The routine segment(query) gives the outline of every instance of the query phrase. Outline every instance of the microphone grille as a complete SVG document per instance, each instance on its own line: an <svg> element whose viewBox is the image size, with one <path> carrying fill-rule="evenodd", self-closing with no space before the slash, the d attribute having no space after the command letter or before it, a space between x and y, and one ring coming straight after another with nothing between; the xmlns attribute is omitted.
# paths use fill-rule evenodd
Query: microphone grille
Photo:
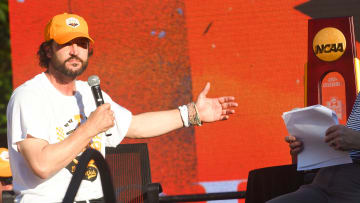
<svg viewBox="0 0 360 203"><path fill-rule="evenodd" d="M96 75L91 75L93 76L89 76L88 79L88 84L90 87L98 85L100 85L100 80L98 76Z"/></svg>

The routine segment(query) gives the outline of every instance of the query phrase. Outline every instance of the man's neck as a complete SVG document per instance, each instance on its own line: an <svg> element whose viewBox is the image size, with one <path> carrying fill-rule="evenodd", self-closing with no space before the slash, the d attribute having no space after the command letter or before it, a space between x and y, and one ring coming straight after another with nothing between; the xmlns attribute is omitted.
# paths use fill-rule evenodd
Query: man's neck
<svg viewBox="0 0 360 203"><path fill-rule="evenodd" d="M53 69L48 69L45 73L51 84L61 93L66 96L72 96L74 95L76 90L75 81L76 78L70 78L56 71L50 71Z"/></svg>

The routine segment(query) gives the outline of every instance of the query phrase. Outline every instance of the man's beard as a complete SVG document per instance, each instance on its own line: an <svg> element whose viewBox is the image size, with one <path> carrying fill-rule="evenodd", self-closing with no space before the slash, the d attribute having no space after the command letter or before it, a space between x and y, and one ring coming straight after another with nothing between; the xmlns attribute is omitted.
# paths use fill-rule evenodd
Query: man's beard
<svg viewBox="0 0 360 203"><path fill-rule="evenodd" d="M75 78L83 73L86 69L88 64L88 60L87 60L84 62L83 60L76 56L72 56L66 60L62 63L55 57L52 58L50 62L53 68L64 75L73 78ZM81 68L76 70L67 69L65 63L71 60L74 59L81 61Z"/></svg>

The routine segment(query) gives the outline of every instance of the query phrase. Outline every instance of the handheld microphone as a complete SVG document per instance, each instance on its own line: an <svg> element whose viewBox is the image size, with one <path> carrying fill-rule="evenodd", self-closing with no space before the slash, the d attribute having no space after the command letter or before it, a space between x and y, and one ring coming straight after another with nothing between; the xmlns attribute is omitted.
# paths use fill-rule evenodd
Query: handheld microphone
<svg viewBox="0 0 360 203"><path fill-rule="evenodd" d="M100 86L100 80L98 76L97 75L93 75L88 78L88 84L91 88L95 102L97 107L98 107L105 103L104 102ZM110 134L107 130L107 132L105 132L106 136L111 136L111 132Z"/></svg>

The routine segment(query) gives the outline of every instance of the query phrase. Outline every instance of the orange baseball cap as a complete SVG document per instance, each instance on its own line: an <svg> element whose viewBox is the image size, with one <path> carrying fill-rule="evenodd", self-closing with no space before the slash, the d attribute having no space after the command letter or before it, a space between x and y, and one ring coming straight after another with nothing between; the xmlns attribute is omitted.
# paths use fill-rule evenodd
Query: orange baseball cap
<svg viewBox="0 0 360 203"><path fill-rule="evenodd" d="M73 14L63 13L65 14L60 14L55 16L50 20L46 26L45 31L45 41L51 40L52 39L59 44L64 44L70 41L75 38L79 37L83 37L87 38L92 42L94 42L92 38L91 39L88 33L88 26L85 20L81 17L77 15Z"/></svg>
<svg viewBox="0 0 360 203"><path fill-rule="evenodd" d="M8 150L7 148L0 148L0 177L11 177L12 175L10 167L9 159L9 155Z"/></svg>

